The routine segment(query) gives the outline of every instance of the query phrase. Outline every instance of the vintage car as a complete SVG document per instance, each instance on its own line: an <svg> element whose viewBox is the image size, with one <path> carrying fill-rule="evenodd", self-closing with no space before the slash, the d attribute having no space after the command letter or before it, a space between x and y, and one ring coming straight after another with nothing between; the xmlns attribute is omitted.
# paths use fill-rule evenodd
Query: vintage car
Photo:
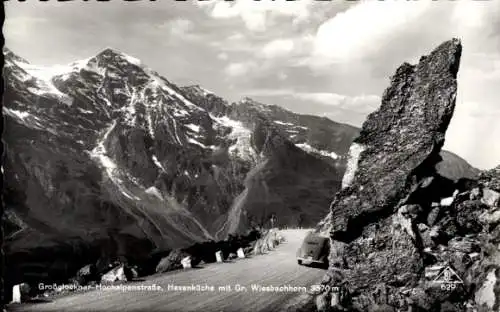
<svg viewBox="0 0 500 312"><path fill-rule="evenodd" d="M321 236L312 232L310 232L305 238L301 246L297 252L297 261L299 265L317 265L323 267L328 267L328 257L330 249L330 242L328 237Z"/></svg>

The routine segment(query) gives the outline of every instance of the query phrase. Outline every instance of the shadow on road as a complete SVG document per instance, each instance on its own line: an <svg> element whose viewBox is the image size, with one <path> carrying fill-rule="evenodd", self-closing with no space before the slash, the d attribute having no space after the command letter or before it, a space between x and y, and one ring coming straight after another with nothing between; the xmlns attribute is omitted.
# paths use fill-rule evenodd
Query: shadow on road
<svg viewBox="0 0 500 312"><path fill-rule="evenodd" d="M310 264L302 264L302 266L310 267L311 268L316 268L326 270L328 269L328 265L324 265L317 263L312 263Z"/></svg>
<svg viewBox="0 0 500 312"><path fill-rule="evenodd" d="M194 270L198 269L202 269L206 267L202 265L194 265L196 266L192 266L191 269L196 269Z"/></svg>
<svg viewBox="0 0 500 312"><path fill-rule="evenodd" d="M43 298L31 298L33 299L29 299L23 302L27 303L48 303L53 301L54 300Z"/></svg>

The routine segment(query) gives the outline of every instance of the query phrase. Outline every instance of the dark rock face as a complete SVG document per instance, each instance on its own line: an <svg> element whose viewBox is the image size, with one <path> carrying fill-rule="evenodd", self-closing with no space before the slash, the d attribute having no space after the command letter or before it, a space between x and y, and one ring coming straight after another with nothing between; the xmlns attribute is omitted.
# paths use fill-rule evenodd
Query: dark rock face
<svg viewBox="0 0 500 312"><path fill-rule="evenodd" d="M453 40L441 45L428 56L422 57L418 65L414 66L406 63L399 67L391 80L391 85L384 93L380 109L369 115L362 128L360 135L354 141L361 151L356 158L356 169L351 184L338 193L332 207L332 238L342 240L349 240L358 235L354 229L361 229L368 223L393 213L409 193L411 188L438 162L440 149L444 143L445 132L453 113L457 87L456 79L461 55L461 45L459 41Z"/></svg>
<svg viewBox="0 0 500 312"><path fill-rule="evenodd" d="M352 289L356 289L359 291L368 290L373 286L373 282L377 280L383 281L387 284L395 287L403 285L415 285L418 279L419 273L423 268L424 259L415 245L411 236L408 232L408 221L400 215L397 215L392 218L384 220L380 225L380 230L375 226L367 227L364 232L362 238L357 240L351 244L347 245L344 251L345 265L345 273L346 281L350 281L351 285L347 286ZM375 303L386 303L384 302L372 302Z"/></svg>
<svg viewBox="0 0 500 312"><path fill-rule="evenodd" d="M499 306L497 290L500 283L497 277L499 265L498 251L500 215L495 187L500 175L497 169L481 173L478 181L465 176L456 179L439 175L436 169L445 132L452 115L455 102L456 78L460 60L461 44L457 39L442 44L428 56L422 58L417 66L405 64L398 69L391 86L385 92L380 110L370 115L364 125L359 138L354 141L346 175L343 182L344 189L338 193L331 206L332 212L322 225L327 228L331 222L332 250L330 256L330 267L323 284L340 288L341 297L337 291L318 294L318 298L344 298L318 308L328 311L472 311L497 311ZM445 282L438 282L446 275ZM456 284L449 283L454 279Z"/></svg>
<svg viewBox="0 0 500 312"><path fill-rule="evenodd" d="M482 172L479 177L480 180L484 185L493 190L500 192L500 166L498 166L493 169Z"/></svg>

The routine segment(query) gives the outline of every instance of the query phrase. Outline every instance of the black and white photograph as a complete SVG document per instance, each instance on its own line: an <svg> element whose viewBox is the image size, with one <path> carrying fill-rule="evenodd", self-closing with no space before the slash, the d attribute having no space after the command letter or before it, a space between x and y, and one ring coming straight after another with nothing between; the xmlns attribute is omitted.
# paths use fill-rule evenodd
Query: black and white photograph
<svg viewBox="0 0 500 312"><path fill-rule="evenodd" d="M3 45L2 147L2 312L394 312L500 312L500 2L496 0L133 0L13 1L4 1Z"/></svg>

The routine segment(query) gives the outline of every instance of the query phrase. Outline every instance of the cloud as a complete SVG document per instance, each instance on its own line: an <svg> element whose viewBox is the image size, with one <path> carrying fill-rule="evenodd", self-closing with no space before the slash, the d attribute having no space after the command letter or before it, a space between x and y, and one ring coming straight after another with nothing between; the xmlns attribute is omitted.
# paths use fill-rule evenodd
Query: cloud
<svg viewBox="0 0 500 312"><path fill-rule="evenodd" d="M381 59L385 62L391 58L393 62L406 57L415 62L420 55L440 42L457 36L474 49L478 49L485 40L490 40L489 34L495 31L494 21L499 19L500 7L489 2L467 1L446 2L428 1L387 1L365 0L357 3L346 10L337 14L323 22L318 28L314 36L313 48L308 63L318 69L329 64L342 64L347 67L354 63L374 63Z"/></svg>
<svg viewBox="0 0 500 312"><path fill-rule="evenodd" d="M217 57L218 59L223 60L228 60L229 57L227 53L223 52L222 52L218 54Z"/></svg>
<svg viewBox="0 0 500 312"><path fill-rule="evenodd" d="M282 17L287 17L292 18L293 23L296 24L306 20L310 15L310 11L313 1L292 1L280 0L256 2L255 0L241 0L236 2L220 1L207 1L208 3L202 3L205 1L198 1L198 6L208 11L211 17L218 19L223 19L238 18L242 20L248 30L259 32L263 32L267 30L267 26L277 18Z"/></svg>
<svg viewBox="0 0 500 312"><path fill-rule="evenodd" d="M379 107L381 100L380 96L374 95L367 95L349 96L333 93L325 93L318 92L314 93L297 93L293 95L300 99L314 101L319 103L333 106L354 112L367 114L374 111Z"/></svg>
<svg viewBox="0 0 500 312"><path fill-rule="evenodd" d="M482 80L500 80L500 53L492 53L486 54L482 53L473 54L467 55L465 60L466 66L461 66L460 73L461 75L465 75L464 79L468 79L474 77L476 80L478 76Z"/></svg>
<svg viewBox="0 0 500 312"><path fill-rule="evenodd" d="M418 21L433 3L426 1L416 1L412 2L404 1L391 1L387 2L373 1L364 1L359 4L353 6L346 11L339 13L332 18L323 23L318 29L315 38L313 54L316 57L326 57L335 62L355 61L371 55L379 49L391 42L392 36L390 35L399 30L403 30L409 25Z"/></svg>
<svg viewBox="0 0 500 312"><path fill-rule="evenodd" d="M212 11L212 17L217 18L229 18L236 17L240 16L243 20L248 29L256 31L265 31L266 25L266 16L260 12L256 11L240 11L238 6L236 5L231 6L228 2L218 2L214 7Z"/></svg>
<svg viewBox="0 0 500 312"><path fill-rule="evenodd" d="M345 101L346 97L346 96L334 93L318 92L316 93L299 93L295 94L295 96L301 99L306 100L311 100L325 104L329 105L340 106L343 101Z"/></svg>
<svg viewBox="0 0 500 312"><path fill-rule="evenodd" d="M266 58L274 58L280 56L285 56L288 54L293 51L295 44L294 46L294 41L290 39L278 39L272 41L268 43L262 48L261 53L262 51L262 56Z"/></svg>
<svg viewBox="0 0 500 312"><path fill-rule="evenodd" d="M366 95L350 96L341 94L325 92L301 92L296 89L287 87L279 89L252 89L241 93L247 96L254 98L262 103L277 104L292 111L302 114L309 114L323 116L327 117L335 121L349 124L360 127L368 114L378 109L381 101L380 97L375 95Z"/></svg>
<svg viewBox="0 0 500 312"><path fill-rule="evenodd" d="M235 32L237 33L234 33L227 38L228 41L240 41L245 40L245 36L240 32Z"/></svg>
<svg viewBox="0 0 500 312"><path fill-rule="evenodd" d="M255 43L250 40L244 36L241 32L234 32L224 38L220 38L220 39L209 43L210 46L223 51L242 52L246 52L250 53L255 51Z"/></svg>
<svg viewBox="0 0 500 312"><path fill-rule="evenodd" d="M381 102L381 97L376 95L364 95L350 96L341 94L326 92L299 92L293 89L286 88L284 89L258 89L245 92L248 96L283 97L289 97L301 100L307 102L312 101L323 105L330 106L335 108L363 114L368 114L376 110L379 106Z"/></svg>
<svg viewBox="0 0 500 312"><path fill-rule="evenodd" d="M281 71L278 75L278 79L281 81L283 81L287 79L288 77L288 75L286 73L282 72Z"/></svg>
<svg viewBox="0 0 500 312"><path fill-rule="evenodd" d="M232 63L228 65L225 69L225 73L230 76L232 77L241 76L247 74L251 69L255 67L255 63L251 62L235 62L237 63Z"/></svg>
<svg viewBox="0 0 500 312"><path fill-rule="evenodd" d="M243 93L247 96L273 97L290 96L294 93L294 89L251 89L253 90L248 90Z"/></svg>
<svg viewBox="0 0 500 312"><path fill-rule="evenodd" d="M172 34L179 36L182 36L186 34L191 30L193 29L193 22L187 19L180 18L167 22L167 26Z"/></svg>
<svg viewBox="0 0 500 312"><path fill-rule="evenodd" d="M500 115L500 109L494 111L485 109L483 103L465 102L462 101L457 104L452 121L447 131L445 143L443 148L454 152L468 160L473 165L481 169L487 169L492 168L500 164L500 145L496 143L500 134L500 127L497 126Z"/></svg>
<svg viewBox="0 0 500 312"><path fill-rule="evenodd" d="M189 41L196 40L202 38L194 32L194 24L191 20L184 18L176 18L163 23L156 26L156 29L162 32L168 32L171 38L181 39L182 40ZM148 28L148 23L143 23L143 28Z"/></svg>
<svg viewBox="0 0 500 312"><path fill-rule="evenodd" d="M31 29L40 27L44 28L42 24L49 22L46 18L36 17L21 16L17 17L11 18L6 18L4 24L3 28L3 32L6 38L7 44L8 45L10 40L17 41L23 41L32 40L31 36L32 34Z"/></svg>

